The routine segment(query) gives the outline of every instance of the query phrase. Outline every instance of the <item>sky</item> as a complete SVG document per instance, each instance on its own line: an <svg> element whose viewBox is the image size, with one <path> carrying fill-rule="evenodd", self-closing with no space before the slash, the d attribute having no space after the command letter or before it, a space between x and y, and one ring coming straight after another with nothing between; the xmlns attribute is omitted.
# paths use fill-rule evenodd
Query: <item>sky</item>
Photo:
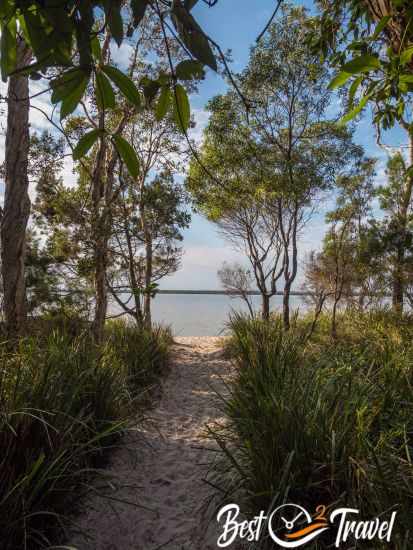
<svg viewBox="0 0 413 550"><path fill-rule="evenodd" d="M274 9L276 0L219 0L216 6L209 8L200 1L193 12L202 27L223 49L232 51L232 70L237 73L246 65L251 47L269 19ZM161 289L217 289L221 287L216 273L224 262L239 261L246 265L245 259L238 253L232 250L230 245L219 236L214 225L198 215L193 214L190 228L184 231L184 252L182 266L178 272L162 281ZM202 138L202 131L208 120L208 113L205 108L208 100L217 94L225 92L227 85L223 79L208 69L205 81L200 84L198 93L191 96L191 109L197 125L191 136L198 141ZM358 125L355 135L355 141L364 146L366 153L379 159L377 179L378 184L383 182L387 153L377 146L375 131L371 121L371 113L367 111ZM320 246L326 227L324 220L325 212L331 207L331 200L326 200L319 208L300 240L300 267L307 252ZM44 95L32 102L31 119L32 127L39 130L49 127L43 115L36 107L50 114L51 108L48 96ZM404 143L403 133L396 129L384 135L384 142L397 146ZM121 65L127 62L129 55L128 46L123 46L118 50L116 46L113 52L114 60ZM4 126L5 118L0 106L0 163L4 157ZM74 184L75 179L69 157L65 164L64 176L65 182ZM295 0L295 4L312 9L312 0ZM296 289L302 282L302 268L296 284ZM0 84L0 95L5 95L5 84ZM37 88L32 88L31 93L35 92ZM35 190L30 190L32 197ZM0 186L0 201L2 191Z"/></svg>

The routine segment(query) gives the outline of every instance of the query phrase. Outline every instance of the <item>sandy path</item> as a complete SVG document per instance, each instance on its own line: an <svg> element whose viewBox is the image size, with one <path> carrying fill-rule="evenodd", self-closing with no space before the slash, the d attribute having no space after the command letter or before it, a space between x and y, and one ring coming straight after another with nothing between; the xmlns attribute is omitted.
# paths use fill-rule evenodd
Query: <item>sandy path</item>
<svg viewBox="0 0 413 550"><path fill-rule="evenodd" d="M205 424L219 420L219 410L211 385L222 390L221 376L225 377L229 372L229 364L222 358L221 340L217 338L176 338L171 372L163 385L163 393L159 404L150 414L150 418L128 442L127 447L116 451L111 468L112 479L111 490L104 491L111 498L117 498L144 505L147 509L138 508L111 500L95 497L88 503L89 511L80 521L80 527L89 534L91 540L77 539L71 543L81 550L186 550L198 548L208 550L217 548L216 541L215 522L210 523L206 535L207 515L204 504L211 494L211 490L202 480L207 473L208 463L215 454L205 448L208 444L202 439Z"/></svg>

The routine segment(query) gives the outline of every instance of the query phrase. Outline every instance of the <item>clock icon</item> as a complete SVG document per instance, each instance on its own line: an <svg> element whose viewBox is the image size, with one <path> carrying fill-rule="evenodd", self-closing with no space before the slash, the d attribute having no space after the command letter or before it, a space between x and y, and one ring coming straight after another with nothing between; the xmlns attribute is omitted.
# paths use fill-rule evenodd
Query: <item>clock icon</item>
<svg viewBox="0 0 413 550"><path fill-rule="evenodd" d="M270 535L273 541L283 548L296 548L305 544L316 537L328 528L327 520L323 517L319 516L314 520L305 508L295 504L285 504L276 508L270 516L268 526Z"/></svg>

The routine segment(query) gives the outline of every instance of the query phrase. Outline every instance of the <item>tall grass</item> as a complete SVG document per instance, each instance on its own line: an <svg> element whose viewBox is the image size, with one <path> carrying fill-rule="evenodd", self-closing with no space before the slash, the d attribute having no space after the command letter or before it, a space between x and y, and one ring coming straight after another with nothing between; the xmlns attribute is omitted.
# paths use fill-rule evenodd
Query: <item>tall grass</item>
<svg viewBox="0 0 413 550"><path fill-rule="evenodd" d="M333 342L328 338L328 323L321 322L313 340L305 340L305 323L300 321L287 333L283 332L281 321L277 318L269 323L235 316L231 324L233 337L230 348L235 359L236 374L229 386L229 395L223 404L229 421L226 427L215 430L214 434L225 454L220 482L232 499L239 498L251 515L285 502L295 502L313 511L318 504L330 506L348 506L360 509L362 518L370 519L397 508L397 531L392 542L394 548L408 548L412 529L413 495L413 325L405 320L400 323L386 313L376 312L365 315L347 314L340 319L343 337Z"/></svg>
<svg viewBox="0 0 413 550"><path fill-rule="evenodd" d="M46 548L63 535L68 513L73 509L86 491L90 480L102 466L108 449L113 446L128 427L149 387L159 376L167 360L170 336L159 329L156 333L142 332L120 323L108 327L106 343L102 349L96 349L85 334L74 336L60 330L53 331L47 336L42 333L21 342L18 350L11 354L5 348L0 350L1 371L0 378L0 547L5 550Z"/></svg>

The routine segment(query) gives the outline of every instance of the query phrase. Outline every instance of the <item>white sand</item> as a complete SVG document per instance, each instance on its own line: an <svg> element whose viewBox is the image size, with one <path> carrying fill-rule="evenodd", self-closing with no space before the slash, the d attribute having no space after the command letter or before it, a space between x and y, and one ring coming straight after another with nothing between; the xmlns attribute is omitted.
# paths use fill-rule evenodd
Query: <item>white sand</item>
<svg viewBox="0 0 413 550"><path fill-rule="evenodd" d="M204 440L205 424L220 420L220 413L212 386L222 390L221 376L226 377L229 373L229 365L222 356L221 339L206 337L177 338L171 372L163 385L163 393L159 405L150 413L150 417L134 436L130 437L124 447L115 452L110 470L112 476L111 487L104 490L106 497L93 497L87 505L89 510L79 521L80 528L88 533L90 540L78 538L71 544L80 550L189 550L195 549L210 550L217 548L216 520L210 517L211 509L205 512L205 504L211 494L211 488L203 482L214 453L205 448L214 444ZM144 506L149 509L138 508L106 498L126 500Z"/></svg>

